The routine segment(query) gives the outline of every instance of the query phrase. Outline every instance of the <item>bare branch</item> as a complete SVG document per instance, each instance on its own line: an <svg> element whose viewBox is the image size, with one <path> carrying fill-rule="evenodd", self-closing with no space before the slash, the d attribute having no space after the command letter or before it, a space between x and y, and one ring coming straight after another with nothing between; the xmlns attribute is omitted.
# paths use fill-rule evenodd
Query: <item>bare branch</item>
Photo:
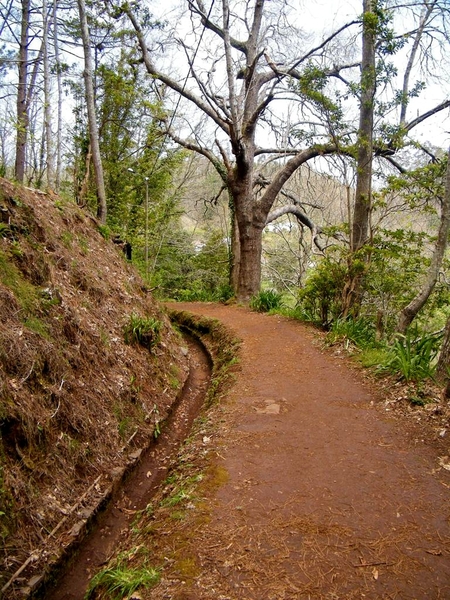
<svg viewBox="0 0 450 600"><path fill-rule="evenodd" d="M322 230L319 226L318 226L305 215L298 205L293 204L291 205L286 205L278 208L270 212L266 220L266 226L270 223L287 214L291 214L295 216L300 223L310 229L313 242L320 251L323 251L325 247L320 243L319 236Z"/></svg>
<svg viewBox="0 0 450 600"><path fill-rule="evenodd" d="M131 11L128 5L125 5L123 10L131 22L135 30L146 68L149 74L156 78L194 104L208 116L229 136L230 130L228 122L223 119L216 110L213 109L200 98L185 88L185 85L182 85L156 68L151 59L150 54L145 41L143 32L135 16Z"/></svg>
<svg viewBox="0 0 450 600"><path fill-rule="evenodd" d="M197 0L196 4L195 6L194 0L188 0L188 4L190 9L193 13L198 15L201 19L202 25L206 28L217 34L221 38L224 40L225 36L224 30L214 23L209 19L203 3L201 0ZM245 43L238 40L236 38L230 37L230 42L233 47L237 50L246 54L247 52L247 46Z"/></svg>
<svg viewBox="0 0 450 600"><path fill-rule="evenodd" d="M409 123L405 125L404 129L408 132L416 126L424 121L428 118L449 107L450 107L450 100L447 100L419 116L413 120Z"/></svg>

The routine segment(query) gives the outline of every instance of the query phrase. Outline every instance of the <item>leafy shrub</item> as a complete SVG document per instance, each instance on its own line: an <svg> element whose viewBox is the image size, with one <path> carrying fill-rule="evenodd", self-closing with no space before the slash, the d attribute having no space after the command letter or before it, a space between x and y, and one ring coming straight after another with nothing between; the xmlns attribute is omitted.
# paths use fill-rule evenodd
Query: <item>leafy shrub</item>
<svg viewBox="0 0 450 600"><path fill-rule="evenodd" d="M124 339L126 344L134 344L136 343L150 350L160 342L160 333L162 325L161 321L151 317L142 317L132 314L124 327Z"/></svg>
<svg viewBox="0 0 450 600"><path fill-rule="evenodd" d="M260 291L257 295L253 296L250 301L250 309L260 312L267 312L281 308L283 304L282 298L282 294L273 290L269 289Z"/></svg>
<svg viewBox="0 0 450 600"><path fill-rule="evenodd" d="M192 302L196 301L203 302L225 302L233 297L233 289L227 284L214 289L214 291L206 289L200 285L195 285L191 288L187 289L180 289L175 291L172 295L175 300L183 302Z"/></svg>
<svg viewBox="0 0 450 600"><path fill-rule="evenodd" d="M381 370L386 370L396 374L400 374L403 379L407 381L419 381L433 376L435 371L435 362L439 349L440 335L430 334L417 338L413 338L413 332L409 332L404 336L399 336L395 342L389 353L387 361L378 368Z"/></svg>
<svg viewBox="0 0 450 600"><path fill-rule="evenodd" d="M299 292L299 304L305 313L311 316L312 320L320 323L321 326L327 329L333 321L341 316L342 310L342 294L347 272L347 265L338 257L333 257L329 256L322 259L314 270L309 275L304 286Z"/></svg>

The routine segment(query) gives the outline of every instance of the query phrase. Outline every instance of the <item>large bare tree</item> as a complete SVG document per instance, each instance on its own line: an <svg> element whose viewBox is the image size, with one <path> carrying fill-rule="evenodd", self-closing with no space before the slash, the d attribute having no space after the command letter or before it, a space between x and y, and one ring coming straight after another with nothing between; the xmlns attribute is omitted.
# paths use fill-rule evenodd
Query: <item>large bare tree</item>
<svg viewBox="0 0 450 600"><path fill-rule="evenodd" d="M173 34L166 45L175 44L189 70L188 77L177 76L174 67L165 67L149 43L136 13L129 4L122 5L136 32L146 69L155 80L174 91L201 115L198 119L193 112L187 113L184 122L172 115L166 122L168 133L178 143L207 157L215 167L229 193L235 221L233 248L234 259L232 277L238 301L246 301L260 289L262 231L272 219L271 212L278 195L292 174L304 163L338 152L357 157L356 133L358 128L343 115L337 97L337 91L353 94L353 108L355 104L355 82L359 82L360 53L351 50L360 36L362 19L359 14L312 45L302 33L287 24L293 20L288 3L281 1L249 0L238 2L219 0L206 4L201 0L186 0L185 4L190 20L189 33ZM384 141L379 153L391 161L399 140L398 134L395 140ZM292 210L307 227L310 222L299 201L292 204ZM264 177L264 168L270 161L277 166L268 182ZM404 118L403 132L407 133L425 117L421 116L408 124ZM286 122L286 113L276 109L287 105L292 106L292 123ZM371 204L368 198L365 216L367 222ZM442 102L433 112L449 105ZM365 227L359 230L363 240ZM371 5L366 11L370 20ZM364 155L372 154L369 147ZM367 87L367 95L374 93Z"/></svg>

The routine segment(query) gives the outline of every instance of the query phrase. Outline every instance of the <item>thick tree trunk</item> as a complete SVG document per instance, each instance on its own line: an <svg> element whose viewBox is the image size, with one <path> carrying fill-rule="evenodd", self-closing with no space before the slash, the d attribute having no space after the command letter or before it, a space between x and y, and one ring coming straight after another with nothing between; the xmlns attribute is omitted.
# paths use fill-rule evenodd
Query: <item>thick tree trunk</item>
<svg viewBox="0 0 450 600"><path fill-rule="evenodd" d="M261 273L261 263L262 235L263 225L256 225L250 222L240 224L239 230L240 250L240 257L238 283L236 298L238 302L247 304L252 297L260 291Z"/></svg>
<svg viewBox="0 0 450 600"><path fill-rule="evenodd" d="M441 210L441 217L439 230L435 248L427 276L422 288L418 294L401 310L397 329L400 333L404 333L418 313L423 307L434 289L437 281L447 245L450 226L450 151L449 149L446 175L445 190Z"/></svg>
<svg viewBox="0 0 450 600"><path fill-rule="evenodd" d="M230 273L230 285L233 290L237 292L239 285L239 274L241 257L240 254L240 250L239 229L237 219L235 215L234 208L231 221L231 250Z"/></svg>

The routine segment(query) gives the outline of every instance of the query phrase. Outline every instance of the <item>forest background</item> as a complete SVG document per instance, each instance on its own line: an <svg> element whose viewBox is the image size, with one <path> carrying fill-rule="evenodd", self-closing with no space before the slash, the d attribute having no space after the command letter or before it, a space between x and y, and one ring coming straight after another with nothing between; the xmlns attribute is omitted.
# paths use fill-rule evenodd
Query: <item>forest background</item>
<svg viewBox="0 0 450 600"><path fill-rule="evenodd" d="M131 259L157 297L185 300L239 300L261 310L276 309L328 329L330 341L340 340L360 351L362 363L398 373L403 379L420 381L437 376L448 388L450 348L448 230L450 219L450 190L448 160L449 3L445 0L420 1L368 0L342 3L241 0L130 3L106 2L2 0L0 30L0 175L39 189L51 189L96 215L102 235L131 246Z"/></svg>

